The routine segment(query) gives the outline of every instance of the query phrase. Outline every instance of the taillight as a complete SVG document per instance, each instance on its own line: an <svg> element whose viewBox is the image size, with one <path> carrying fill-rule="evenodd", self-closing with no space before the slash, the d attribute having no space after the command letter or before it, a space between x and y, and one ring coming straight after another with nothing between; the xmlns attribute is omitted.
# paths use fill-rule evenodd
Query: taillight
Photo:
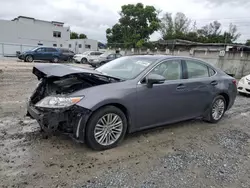
<svg viewBox="0 0 250 188"><path fill-rule="evenodd" d="M233 80L231 81L236 85L237 85L237 81L235 79Z"/></svg>

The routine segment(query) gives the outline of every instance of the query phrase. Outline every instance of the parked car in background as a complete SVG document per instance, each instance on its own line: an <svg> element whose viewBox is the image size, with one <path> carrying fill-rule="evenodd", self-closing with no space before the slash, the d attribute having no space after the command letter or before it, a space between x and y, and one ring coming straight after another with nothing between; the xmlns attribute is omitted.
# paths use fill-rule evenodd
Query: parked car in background
<svg viewBox="0 0 250 188"><path fill-rule="evenodd" d="M101 55L100 54L99 58L92 60L89 61L89 64L94 67L98 67L105 64L106 63L115 59L122 57L122 55L118 53L105 53Z"/></svg>
<svg viewBox="0 0 250 188"><path fill-rule="evenodd" d="M104 53L97 51L87 51L81 54L78 54L74 55L73 59L74 59L75 62L85 64L83 63L88 63L90 59L92 60L96 59L101 55Z"/></svg>
<svg viewBox="0 0 250 188"><path fill-rule="evenodd" d="M32 62L35 60L43 60L52 62L57 63L60 61L67 61L72 59L75 53L67 49L62 48L44 47L37 47L32 50L21 53L18 56L18 58L25 61L26 62Z"/></svg>
<svg viewBox="0 0 250 188"><path fill-rule="evenodd" d="M212 123L217 123L223 116L226 111L231 108L234 103L237 93L236 80L222 71L200 60L188 57L148 55L146 56L129 56L116 59L94 70L79 68L58 64L38 64L33 68L33 72L41 82L37 87L30 98L28 104L28 114L37 120L43 131L48 132L59 130L66 133L81 142L86 142L89 147L98 150L108 149L114 147L122 141L126 133L130 133L167 124L197 118L201 118Z"/></svg>
<svg viewBox="0 0 250 188"><path fill-rule="evenodd" d="M237 88L239 93L243 93L249 95L250 95L250 75L246 75L248 76L244 76L243 79L242 77L238 83Z"/></svg>
<svg viewBox="0 0 250 188"><path fill-rule="evenodd" d="M75 54L74 52L68 49L64 48L58 48L58 49L61 53L61 58L59 58L65 61L71 61L69 62L73 61L73 58Z"/></svg>

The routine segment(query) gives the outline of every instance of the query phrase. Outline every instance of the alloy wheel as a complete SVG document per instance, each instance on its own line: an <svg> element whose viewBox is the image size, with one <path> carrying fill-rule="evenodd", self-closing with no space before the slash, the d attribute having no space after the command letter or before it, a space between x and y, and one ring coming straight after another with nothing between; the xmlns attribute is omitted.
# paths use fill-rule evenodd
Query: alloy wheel
<svg viewBox="0 0 250 188"><path fill-rule="evenodd" d="M27 56L26 59L27 62L32 62L33 61L33 57L31 56Z"/></svg>
<svg viewBox="0 0 250 188"><path fill-rule="evenodd" d="M58 62L58 58L54 58L53 62L56 63Z"/></svg>
<svg viewBox="0 0 250 188"><path fill-rule="evenodd" d="M123 129L123 123L121 117L118 115L113 113L110 113L106 114L99 119L95 127L94 131L94 135L95 139L100 145L107 146L112 144L116 142L120 137L122 133Z"/></svg>
<svg viewBox="0 0 250 188"><path fill-rule="evenodd" d="M222 116L224 114L225 106L225 102L221 99L217 99L214 103L212 109L212 116L214 120L219 120Z"/></svg>

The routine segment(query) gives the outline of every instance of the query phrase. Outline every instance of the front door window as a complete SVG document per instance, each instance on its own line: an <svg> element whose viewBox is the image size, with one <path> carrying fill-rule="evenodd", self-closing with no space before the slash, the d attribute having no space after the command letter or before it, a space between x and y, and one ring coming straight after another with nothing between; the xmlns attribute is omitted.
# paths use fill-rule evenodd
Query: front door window
<svg viewBox="0 0 250 188"><path fill-rule="evenodd" d="M155 67L151 72L153 74L157 74L162 76L165 77L166 80L177 80L182 78L181 64L180 61L176 60L171 60L164 62Z"/></svg>

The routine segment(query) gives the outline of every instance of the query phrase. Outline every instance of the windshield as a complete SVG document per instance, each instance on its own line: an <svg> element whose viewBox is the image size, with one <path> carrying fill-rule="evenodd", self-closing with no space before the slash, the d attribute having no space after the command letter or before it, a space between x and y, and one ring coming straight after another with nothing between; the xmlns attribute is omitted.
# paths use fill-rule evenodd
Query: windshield
<svg viewBox="0 0 250 188"><path fill-rule="evenodd" d="M91 52L87 51L82 53L83 55L87 55Z"/></svg>
<svg viewBox="0 0 250 188"><path fill-rule="evenodd" d="M37 47L33 49L30 51L34 51L38 49L40 47Z"/></svg>
<svg viewBox="0 0 250 188"><path fill-rule="evenodd" d="M106 57L110 54L108 53L104 53L99 56L101 57Z"/></svg>
<svg viewBox="0 0 250 188"><path fill-rule="evenodd" d="M135 78L137 76L150 65L156 60L154 59L150 59L146 57L122 57L117 59L116 59L96 69L98 71L104 74L115 77L120 78L127 80Z"/></svg>

